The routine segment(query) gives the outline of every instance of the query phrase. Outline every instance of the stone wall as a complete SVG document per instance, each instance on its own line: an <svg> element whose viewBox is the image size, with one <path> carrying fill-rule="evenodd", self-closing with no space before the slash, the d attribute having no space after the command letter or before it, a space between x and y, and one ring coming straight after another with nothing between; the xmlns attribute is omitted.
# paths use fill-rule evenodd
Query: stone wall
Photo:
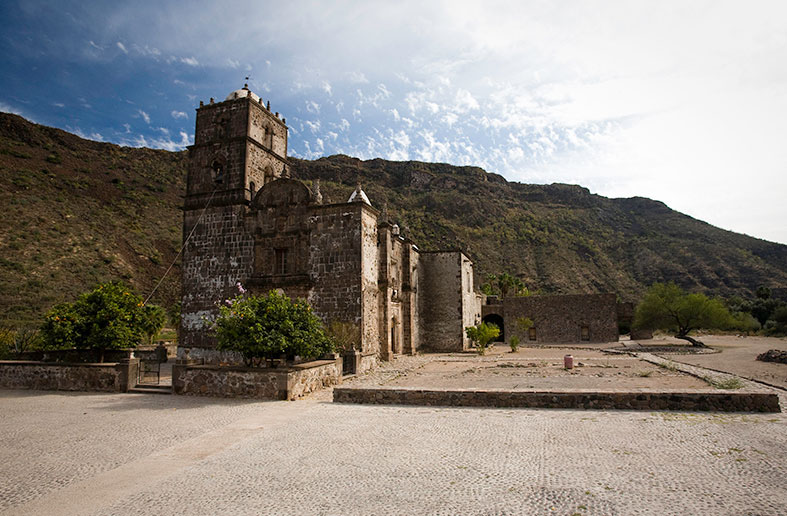
<svg viewBox="0 0 787 516"><path fill-rule="evenodd" d="M386 388L335 388L334 393L334 402L345 403L444 406L497 407L584 409L663 410L738 412L780 412L778 396L774 393L732 392L599 392L584 391L546 392L490 390L474 390L466 391L442 389Z"/></svg>
<svg viewBox="0 0 787 516"><path fill-rule="evenodd" d="M212 321L218 313L217 304L238 294L236 283L244 281L251 276L253 257L253 240L244 227L245 206L223 206L225 207L208 208L184 251L182 269L182 310L180 347L215 348L215 340L206 329L206 321ZM201 211L184 211L184 237L196 223Z"/></svg>
<svg viewBox="0 0 787 516"><path fill-rule="evenodd" d="M342 362L340 358L334 360L320 360L288 367L275 368L220 367L212 365L193 365L177 364L173 365L172 380L174 393L179 394L216 397L233 397L269 400L292 400L320 389L341 383L342 369Z"/></svg>
<svg viewBox="0 0 787 516"><path fill-rule="evenodd" d="M30 361L0 361L0 388L10 389L55 390L111 392L126 392L136 384L139 365L139 361L134 358L124 362L92 364L86 363L54 363Z"/></svg>
<svg viewBox="0 0 787 516"><path fill-rule="evenodd" d="M457 251L446 252L420 252L418 263L420 322L420 344L422 348L432 351L463 351L469 345L465 337L463 324L465 315L463 304L464 291L463 286L462 253Z"/></svg>
<svg viewBox="0 0 787 516"><path fill-rule="evenodd" d="M588 294L578 295L536 296L507 298L497 305L483 305L482 312L484 317L491 314L496 314L503 317L506 342L513 334L518 334L522 345L526 345L530 342L545 343L614 342L618 341L617 307L615 294ZM530 334L521 335L516 332L516 320L521 317L528 317L534 322L535 342Z"/></svg>
<svg viewBox="0 0 787 516"><path fill-rule="evenodd" d="M309 274L313 285L307 299L316 314L327 324L336 321L349 322L361 326L361 208L357 205L336 204L314 207L311 217L311 230L309 244Z"/></svg>

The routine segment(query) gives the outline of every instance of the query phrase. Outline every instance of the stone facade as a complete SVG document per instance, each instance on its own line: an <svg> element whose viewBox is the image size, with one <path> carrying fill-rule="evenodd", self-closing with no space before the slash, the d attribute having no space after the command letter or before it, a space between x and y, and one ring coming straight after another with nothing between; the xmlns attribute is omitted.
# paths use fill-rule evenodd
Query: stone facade
<svg viewBox="0 0 787 516"><path fill-rule="evenodd" d="M510 336L516 333L516 320L522 317L530 318L534 324L527 334L519 334L520 344L525 346L529 343L547 343L614 342L618 340L617 312L616 294L583 294L581 295L535 296L506 298L496 304L487 304L482 307L482 314L485 321L491 321L503 326L501 329L506 342L510 342Z"/></svg>
<svg viewBox="0 0 787 516"><path fill-rule="evenodd" d="M423 344L433 349L462 351L470 346L463 328L480 320L480 297L475 293L472 262L461 251L422 253L374 208L359 184L347 203L323 204L318 188L313 191L300 181L289 178L287 160L287 127L247 88L231 93L224 102L201 105L197 112L195 143L189 150L190 162L184 211L183 298L179 358L200 359L207 363L236 362L238 357L215 351L215 340L205 328L218 312L217 303L235 295L237 282L256 294L279 288L290 297L305 298L325 323L340 322L357 326L360 337L360 358L355 369L360 372L374 367L378 359L387 360L398 354L414 354Z"/></svg>

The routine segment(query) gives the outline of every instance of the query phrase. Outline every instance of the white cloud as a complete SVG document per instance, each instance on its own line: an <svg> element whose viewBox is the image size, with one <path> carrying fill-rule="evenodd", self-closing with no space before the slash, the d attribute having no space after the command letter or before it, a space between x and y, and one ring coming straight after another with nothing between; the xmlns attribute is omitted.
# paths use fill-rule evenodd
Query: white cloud
<svg viewBox="0 0 787 516"><path fill-rule="evenodd" d="M171 139L167 133L161 137L151 137L147 138L143 135L137 135L129 140L124 140L122 144L138 147L146 147L167 150L173 152L184 150L189 145L193 144L193 138L183 131L179 131L180 140L176 141Z"/></svg>
<svg viewBox="0 0 787 516"><path fill-rule="evenodd" d="M323 81L321 87L322 90L330 96L332 95L332 88L331 84L326 81Z"/></svg>
<svg viewBox="0 0 787 516"><path fill-rule="evenodd" d="M320 132L320 129L321 125L319 120L317 121L306 121L305 124L310 130L313 134L316 134Z"/></svg>
<svg viewBox="0 0 787 516"><path fill-rule="evenodd" d="M141 109L137 111L139 117L140 116L146 122L144 123L150 124L151 120L149 114Z"/></svg>
<svg viewBox="0 0 787 516"><path fill-rule="evenodd" d="M193 67L199 66L199 62L195 57L191 56L192 57L180 58L180 62Z"/></svg>
<svg viewBox="0 0 787 516"><path fill-rule="evenodd" d="M364 73L356 71L347 73L347 77L351 83L366 84L370 82L366 77Z"/></svg>
<svg viewBox="0 0 787 516"><path fill-rule="evenodd" d="M306 108L307 112L314 114L319 114L320 112L320 105L313 101L309 100L310 101L306 101Z"/></svg>
<svg viewBox="0 0 787 516"><path fill-rule="evenodd" d="M119 49L125 54L127 55L128 53L128 51L125 46L122 42L118 41L116 44Z"/></svg>
<svg viewBox="0 0 787 516"><path fill-rule="evenodd" d="M182 111L172 110L171 112L171 116L175 119L185 119L189 118L187 113Z"/></svg>
<svg viewBox="0 0 787 516"><path fill-rule="evenodd" d="M235 69L239 68L240 64L241 63L237 60L233 60L235 59L228 58L227 61L228 66L234 69Z"/></svg>

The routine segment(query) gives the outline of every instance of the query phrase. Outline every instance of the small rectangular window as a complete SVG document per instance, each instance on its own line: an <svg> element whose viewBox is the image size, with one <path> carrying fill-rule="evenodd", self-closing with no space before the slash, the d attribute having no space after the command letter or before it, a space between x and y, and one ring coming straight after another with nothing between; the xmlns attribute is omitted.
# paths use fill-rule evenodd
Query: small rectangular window
<svg viewBox="0 0 787 516"><path fill-rule="evenodd" d="M580 334L581 341L589 341L590 339L590 331L589 326L581 326L581 336Z"/></svg>
<svg viewBox="0 0 787 516"><path fill-rule="evenodd" d="M288 249L275 249L275 259L274 274L288 274Z"/></svg>
<svg viewBox="0 0 787 516"><path fill-rule="evenodd" d="M537 340L537 336L536 329L535 327L531 327L528 332L528 339L531 341L535 341Z"/></svg>

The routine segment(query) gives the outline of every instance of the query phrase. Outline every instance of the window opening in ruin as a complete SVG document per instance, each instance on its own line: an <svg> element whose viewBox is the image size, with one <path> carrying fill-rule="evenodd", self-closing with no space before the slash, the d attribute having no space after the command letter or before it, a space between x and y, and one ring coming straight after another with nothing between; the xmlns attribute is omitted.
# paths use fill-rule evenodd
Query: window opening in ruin
<svg viewBox="0 0 787 516"><path fill-rule="evenodd" d="M253 181L249 183L249 188L251 195L252 199L253 198L256 191L256 186L254 182Z"/></svg>
<svg viewBox="0 0 787 516"><path fill-rule="evenodd" d="M218 160L214 160L211 166L213 173L213 179L216 184L222 184L224 179L223 165Z"/></svg>
<svg viewBox="0 0 787 516"><path fill-rule="evenodd" d="M275 267L274 274L288 274L288 249L275 249Z"/></svg>
<svg viewBox="0 0 787 516"><path fill-rule="evenodd" d="M536 329L535 327L531 327L528 332L528 339L531 341L535 341L537 340L537 336Z"/></svg>
<svg viewBox="0 0 787 516"><path fill-rule="evenodd" d="M582 341L589 341L590 339L590 331L588 326L581 326L581 330L580 339Z"/></svg>

